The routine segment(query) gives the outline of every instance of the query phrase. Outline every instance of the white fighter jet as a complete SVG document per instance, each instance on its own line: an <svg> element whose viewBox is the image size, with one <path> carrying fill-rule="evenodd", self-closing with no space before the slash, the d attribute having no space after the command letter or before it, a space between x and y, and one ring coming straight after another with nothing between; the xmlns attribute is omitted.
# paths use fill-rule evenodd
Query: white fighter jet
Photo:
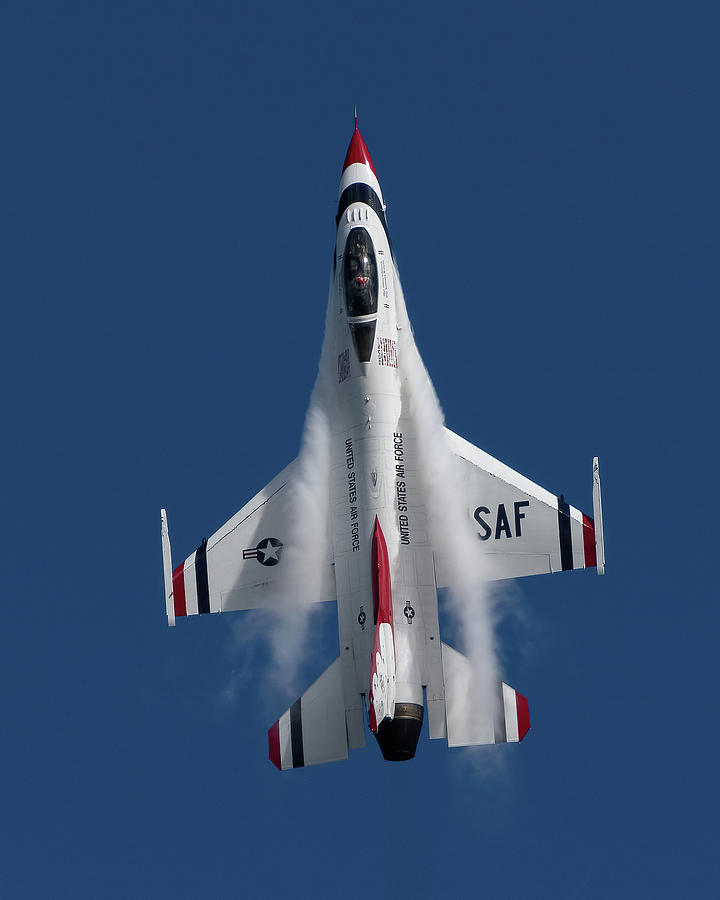
<svg viewBox="0 0 720 900"><path fill-rule="evenodd" d="M453 565L441 527L432 528L439 495L424 462L423 403L433 402L434 392L417 393L415 381L426 376L412 336L394 258L380 184L356 121L340 180L336 241L323 351L316 389L324 399L328 466L313 494L327 525L326 547L319 543L313 601L337 601L340 655L269 729L269 759L281 770L348 758L348 751L365 745L364 708L385 760L409 760L415 753L426 708L430 738L445 738L450 746L522 741L529 728L528 700L501 681L491 685L492 706L470 702L475 674L469 658L440 640L437 592L453 584ZM593 519L443 427L439 418L448 464L441 472L462 484L459 537L487 581L592 567L603 574L604 556L598 460L593 461ZM178 617L268 607L293 600L277 592L293 593L293 547L302 531L301 510L293 509L296 482L303 477L302 452L230 520L173 570L166 514L161 512L166 608L170 626Z"/></svg>

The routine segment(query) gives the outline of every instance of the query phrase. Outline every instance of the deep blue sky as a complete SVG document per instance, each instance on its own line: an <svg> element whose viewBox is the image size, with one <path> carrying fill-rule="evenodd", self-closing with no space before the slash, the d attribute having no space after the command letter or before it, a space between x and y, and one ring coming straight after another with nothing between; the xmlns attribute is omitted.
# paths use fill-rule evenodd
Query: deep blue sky
<svg viewBox="0 0 720 900"><path fill-rule="evenodd" d="M407 895L498 898L715 897L718 883L717 478L718 12L714 3L637 3L250 4L206 2L6 2L0 14L2 208L3 576L0 894L10 898L306 896L321 898ZM501 633L506 677L529 698L533 728L524 744L465 755L423 737L414 763L385 764L373 743L345 763L280 774L267 760L266 729L286 704L262 688L265 653L253 616L205 617L166 628L158 509L168 508L175 556L185 557L295 455L320 350L339 176L355 106L379 175L417 341L454 430L587 512L591 512L591 458L601 457L607 537L607 577L580 572L518 582ZM307 661L307 683L337 655L333 609L325 607Z"/></svg>

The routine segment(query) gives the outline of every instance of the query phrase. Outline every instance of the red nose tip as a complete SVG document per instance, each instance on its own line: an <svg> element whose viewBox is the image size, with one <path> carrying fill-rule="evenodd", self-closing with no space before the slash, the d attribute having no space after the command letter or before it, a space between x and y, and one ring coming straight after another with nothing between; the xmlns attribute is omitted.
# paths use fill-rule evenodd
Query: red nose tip
<svg viewBox="0 0 720 900"><path fill-rule="evenodd" d="M355 163L367 164L376 175L375 169L366 145L356 125L345 159L343 166L343 173L349 165Z"/></svg>

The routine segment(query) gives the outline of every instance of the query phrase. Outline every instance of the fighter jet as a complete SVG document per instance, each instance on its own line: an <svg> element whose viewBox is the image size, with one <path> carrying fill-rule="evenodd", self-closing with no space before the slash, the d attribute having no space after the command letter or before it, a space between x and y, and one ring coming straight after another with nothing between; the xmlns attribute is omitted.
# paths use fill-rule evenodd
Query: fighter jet
<svg viewBox="0 0 720 900"><path fill-rule="evenodd" d="M320 378L324 380L330 463L323 505L329 538L318 559L317 602L337 601L339 656L268 730L269 759L281 770L346 759L350 750L365 746L365 716L386 761L413 759L426 710L430 739L446 739L450 747L522 741L530 726L526 697L500 681L492 685L493 708L468 702L475 673L468 657L441 640L437 593L453 584L452 562L434 537L426 479L420 477L423 443L417 406L410 399L419 361L400 285L379 180L356 121L340 179L335 248ZM461 520L471 554L477 554L483 578L491 581L594 567L604 573L604 552L598 459L593 460L593 518L583 513L452 432L443 430L449 466L463 486ZM282 577L298 533L298 515L292 510L294 482L300 477L300 456L173 570L166 512L161 512L166 611L170 626L180 617L275 606L289 584Z"/></svg>

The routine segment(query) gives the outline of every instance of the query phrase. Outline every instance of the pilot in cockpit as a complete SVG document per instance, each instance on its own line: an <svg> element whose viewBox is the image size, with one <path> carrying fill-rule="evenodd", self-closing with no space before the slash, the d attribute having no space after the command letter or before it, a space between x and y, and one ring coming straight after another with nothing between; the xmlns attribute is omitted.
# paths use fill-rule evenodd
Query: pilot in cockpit
<svg viewBox="0 0 720 900"><path fill-rule="evenodd" d="M377 271L371 238L365 229L359 227L352 230L348 237L345 250L345 270L344 274L348 315L359 316L371 314L377 311Z"/></svg>

